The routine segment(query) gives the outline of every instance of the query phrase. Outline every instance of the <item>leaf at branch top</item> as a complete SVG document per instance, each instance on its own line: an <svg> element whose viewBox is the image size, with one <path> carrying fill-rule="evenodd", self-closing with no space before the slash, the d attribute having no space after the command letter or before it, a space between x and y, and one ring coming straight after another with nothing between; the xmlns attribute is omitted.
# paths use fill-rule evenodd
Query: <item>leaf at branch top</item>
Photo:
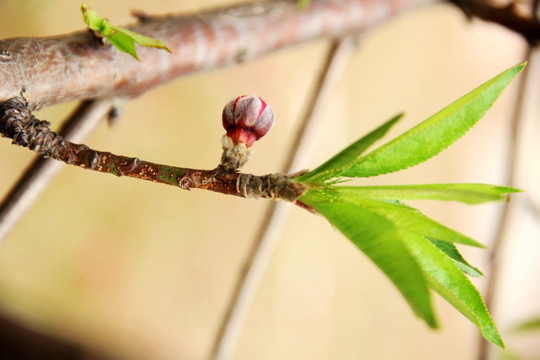
<svg viewBox="0 0 540 360"><path fill-rule="evenodd" d="M339 187L341 192L347 193L351 192L351 196L375 199L423 200L427 199L432 200L455 201L462 202L468 204L476 204L493 201L502 201L507 200L508 194L522 191L521 190L509 187L486 184L465 183L459 184L439 184L405 185L375 186L347 187L345 186Z"/></svg>
<svg viewBox="0 0 540 360"><path fill-rule="evenodd" d="M348 177L369 177L396 171L416 165L429 159L448 147L464 134L485 114L508 84L525 67L524 62L505 71L477 88L421 123L369 153L352 162L350 167L337 175Z"/></svg>
<svg viewBox="0 0 540 360"><path fill-rule="evenodd" d="M432 238L426 237L428 240L455 262L458 267L463 272L468 275L475 277L483 277L483 273L478 269L467 262L463 257L457 248L452 244L447 242Z"/></svg>
<svg viewBox="0 0 540 360"><path fill-rule="evenodd" d="M401 292L416 314L425 321L431 327L438 326L433 312L430 295L424 276L417 262L402 242L397 229L392 223L380 215L351 203L337 199L325 198L325 194L321 193L308 192L299 200L312 207L327 218L333 226L337 228L347 237L385 273Z"/></svg>
<svg viewBox="0 0 540 360"><path fill-rule="evenodd" d="M88 27L102 36L107 38L113 46L115 46L120 51L128 53L136 59L139 60L136 51L135 42L142 46L162 49L171 52L168 48L165 43L160 40L154 39L134 32L124 28L111 25L107 19L102 18L91 8L84 3L81 7L83 18Z"/></svg>
<svg viewBox="0 0 540 360"><path fill-rule="evenodd" d="M429 241L423 237L410 232L403 232L404 242L409 248L411 252L427 275L429 286L438 293L464 315L479 328L484 337L491 342L503 348L504 344L496 327L480 295L477 290L457 266L455 262Z"/></svg>
<svg viewBox="0 0 540 360"><path fill-rule="evenodd" d="M385 135L403 116L403 114L399 114L388 121L349 146L327 161L315 169L299 177L294 179L294 181L305 182L322 182L332 178L349 167L351 162L360 156L364 152L374 143Z"/></svg>

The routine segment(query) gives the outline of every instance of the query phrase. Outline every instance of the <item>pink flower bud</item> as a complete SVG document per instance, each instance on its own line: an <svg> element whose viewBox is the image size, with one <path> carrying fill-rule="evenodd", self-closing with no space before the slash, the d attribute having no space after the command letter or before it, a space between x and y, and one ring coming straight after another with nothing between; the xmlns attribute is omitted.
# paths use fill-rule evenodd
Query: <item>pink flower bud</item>
<svg viewBox="0 0 540 360"><path fill-rule="evenodd" d="M274 116L273 109L260 98L254 95L243 95L229 102L224 108L222 116L223 124L228 136L236 143L245 143L246 147L250 147L254 142L266 134L272 127L274 123Z"/></svg>

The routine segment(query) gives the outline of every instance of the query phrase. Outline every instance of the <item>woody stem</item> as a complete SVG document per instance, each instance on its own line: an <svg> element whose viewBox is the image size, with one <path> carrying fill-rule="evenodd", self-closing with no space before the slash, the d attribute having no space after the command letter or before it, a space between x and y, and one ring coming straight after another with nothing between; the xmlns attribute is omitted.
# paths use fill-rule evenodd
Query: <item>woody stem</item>
<svg viewBox="0 0 540 360"><path fill-rule="evenodd" d="M194 188L207 190L247 198L268 198L284 200L294 202L307 190L306 186L299 183L292 182L291 177L283 174L272 174L260 176L241 173L227 169L221 165L211 170L191 169L153 163L136 158L119 155L92 149L85 145L72 143L49 129L49 123L35 118L22 99L14 98L0 104L0 132L2 136L12 138L14 144L29 148L43 156L87 169L122 176L127 176L175 186L188 190Z"/></svg>

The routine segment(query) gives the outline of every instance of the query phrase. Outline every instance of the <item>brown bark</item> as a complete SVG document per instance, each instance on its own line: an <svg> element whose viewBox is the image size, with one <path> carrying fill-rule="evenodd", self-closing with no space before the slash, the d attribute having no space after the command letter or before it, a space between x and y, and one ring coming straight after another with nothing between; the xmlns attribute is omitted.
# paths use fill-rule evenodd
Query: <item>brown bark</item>
<svg viewBox="0 0 540 360"><path fill-rule="evenodd" d="M72 100L105 97L134 97L153 87L185 74L237 63L298 43L327 36L335 36L364 29L412 6L425 2L424 0L343 0L339 1L313 0L308 10L300 10L294 0L263 1L191 15L179 15L159 17L141 17L139 22L127 28L139 33L162 40L171 48L172 54L154 49L138 48L140 62L95 38L91 31L82 31L67 35L42 38L18 38L0 41L0 102L22 95L33 109Z"/></svg>
<svg viewBox="0 0 540 360"><path fill-rule="evenodd" d="M477 17L483 20L497 23L521 35L533 46L540 41L540 22L536 14L536 9L538 5L538 0L531 1L531 16L527 18L519 14L514 3L511 2L507 5L503 7L498 7L486 0L450 0L450 2L455 4L469 17Z"/></svg>
<svg viewBox="0 0 540 360"><path fill-rule="evenodd" d="M188 190L193 188L207 190L247 198L269 198L294 202L308 189L305 185L291 181L291 176L280 174L272 174L261 176L239 173L234 169L225 168L223 164L212 170L204 170L176 167L144 161L137 158L118 155L92 149L85 145L72 143L49 129L49 123L35 118L24 102L16 98L6 101L0 105L0 134L5 137L11 138L14 144L28 148L43 156L87 169L119 176L127 176L175 186Z"/></svg>

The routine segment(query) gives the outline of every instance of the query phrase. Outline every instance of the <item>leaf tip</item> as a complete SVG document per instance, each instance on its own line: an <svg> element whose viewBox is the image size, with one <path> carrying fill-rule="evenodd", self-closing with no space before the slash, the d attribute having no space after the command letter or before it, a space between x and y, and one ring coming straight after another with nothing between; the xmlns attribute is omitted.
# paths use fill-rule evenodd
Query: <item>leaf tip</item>
<svg viewBox="0 0 540 360"><path fill-rule="evenodd" d="M487 340L491 342L495 345L499 346L501 349L506 350L506 346L504 342L498 333L496 334L499 335L495 338L490 339L486 338Z"/></svg>
<svg viewBox="0 0 540 360"><path fill-rule="evenodd" d="M425 318L424 320L425 320L429 328L433 330L436 330L440 329L440 324L434 314L433 317L432 317L428 319Z"/></svg>
<svg viewBox="0 0 540 360"><path fill-rule="evenodd" d="M140 60L137 53L135 49L132 50L134 51L125 51L121 49L120 50L129 54L130 55L139 62L140 62Z"/></svg>
<svg viewBox="0 0 540 360"><path fill-rule="evenodd" d="M483 244L479 242L477 242L477 245L470 245L481 249L488 250L489 248L488 246ZM483 277L483 274L482 275Z"/></svg>
<svg viewBox="0 0 540 360"><path fill-rule="evenodd" d="M515 193L520 193L525 191L523 190L518 188L510 187L503 187L505 186L499 188L503 190L508 194Z"/></svg>
<svg viewBox="0 0 540 360"><path fill-rule="evenodd" d="M507 202L511 200L510 195L520 193L525 191L517 188L504 186L497 186L496 189L500 192L499 195L499 201Z"/></svg>
<svg viewBox="0 0 540 360"><path fill-rule="evenodd" d="M405 112L401 112L397 114L391 119L391 121L396 122L400 120L405 116Z"/></svg>
<svg viewBox="0 0 540 360"><path fill-rule="evenodd" d="M90 21L88 12L92 11L92 8L88 6L89 5L83 3L80 9L83 16L83 19L84 21L87 25L88 26L90 25L89 22Z"/></svg>

